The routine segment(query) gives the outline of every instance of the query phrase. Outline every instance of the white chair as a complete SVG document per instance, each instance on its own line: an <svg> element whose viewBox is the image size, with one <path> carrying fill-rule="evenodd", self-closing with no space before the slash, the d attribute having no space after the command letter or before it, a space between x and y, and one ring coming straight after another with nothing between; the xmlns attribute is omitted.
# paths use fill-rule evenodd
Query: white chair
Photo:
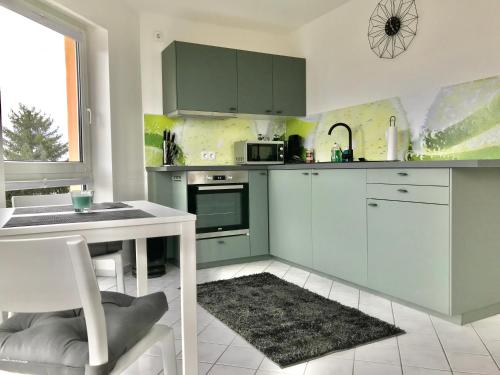
<svg viewBox="0 0 500 375"><path fill-rule="evenodd" d="M117 288L117 291L121 293L125 293L125 287L123 265L122 248L121 243L117 242L111 243L104 243L90 244L88 245L91 257L94 262L113 260L115 267L115 272ZM37 195L15 196L12 197L12 207L19 207L46 206L61 205L71 205L72 203L70 194L50 194L46 195Z"/></svg>
<svg viewBox="0 0 500 375"><path fill-rule="evenodd" d="M0 370L17 373L120 374L154 344L161 343L165 375L176 375L175 339L172 328L155 323L168 307L164 293L157 293L137 298L114 292L100 292L97 283L87 245L82 236L0 241L0 311L15 311L16 315L0 324ZM129 301L120 305L120 298ZM133 320L134 324L119 325ZM148 320L148 325L141 320Z"/></svg>

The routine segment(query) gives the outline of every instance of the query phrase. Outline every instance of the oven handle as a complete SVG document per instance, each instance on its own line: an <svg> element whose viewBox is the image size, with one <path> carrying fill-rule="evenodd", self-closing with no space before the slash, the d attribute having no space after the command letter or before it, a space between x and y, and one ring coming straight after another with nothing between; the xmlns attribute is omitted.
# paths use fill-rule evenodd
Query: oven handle
<svg viewBox="0 0 500 375"><path fill-rule="evenodd" d="M198 189L200 191L222 190L229 190L244 189L244 185L223 185L219 186L199 186Z"/></svg>

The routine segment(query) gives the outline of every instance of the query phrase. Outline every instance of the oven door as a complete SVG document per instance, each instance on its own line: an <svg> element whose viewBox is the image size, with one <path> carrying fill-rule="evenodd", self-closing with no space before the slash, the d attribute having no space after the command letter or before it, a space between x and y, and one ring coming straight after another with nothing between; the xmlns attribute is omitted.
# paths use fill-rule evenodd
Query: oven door
<svg viewBox="0 0 500 375"><path fill-rule="evenodd" d="M249 216L248 183L240 184L198 185L188 185L188 211L197 215L196 230L198 239L247 234L249 233Z"/></svg>

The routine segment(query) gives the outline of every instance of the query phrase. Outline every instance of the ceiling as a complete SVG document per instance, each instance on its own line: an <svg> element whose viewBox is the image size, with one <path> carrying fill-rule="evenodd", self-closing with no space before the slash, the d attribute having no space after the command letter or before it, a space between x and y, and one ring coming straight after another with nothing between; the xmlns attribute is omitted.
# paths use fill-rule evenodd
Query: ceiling
<svg viewBox="0 0 500 375"><path fill-rule="evenodd" d="M139 12L160 12L175 17L196 21L200 21L222 25L271 32L287 32L292 31L347 2L349 0L125 0L132 8Z"/></svg>

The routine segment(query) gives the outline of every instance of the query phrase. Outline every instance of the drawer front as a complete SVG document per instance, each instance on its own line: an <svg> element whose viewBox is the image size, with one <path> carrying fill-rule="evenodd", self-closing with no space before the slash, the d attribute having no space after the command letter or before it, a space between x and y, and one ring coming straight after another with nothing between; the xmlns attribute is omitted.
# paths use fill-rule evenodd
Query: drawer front
<svg viewBox="0 0 500 375"><path fill-rule="evenodd" d="M197 263L205 263L248 257L250 256L250 249L249 236L245 235L229 237L224 237L209 239L197 240Z"/></svg>
<svg viewBox="0 0 500 375"><path fill-rule="evenodd" d="M399 185L375 184L367 184L367 198L398 201L415 202L439 204L443 204L445 205L449 204L449 187L433 186Z"/></svg>
<svg viewBox="0 0 500 375"><path fill-rule="evenodd" d="M367 183L392 184L417 185L449 186L450 173L448 169L372 169L367 170Z"/></svg>

